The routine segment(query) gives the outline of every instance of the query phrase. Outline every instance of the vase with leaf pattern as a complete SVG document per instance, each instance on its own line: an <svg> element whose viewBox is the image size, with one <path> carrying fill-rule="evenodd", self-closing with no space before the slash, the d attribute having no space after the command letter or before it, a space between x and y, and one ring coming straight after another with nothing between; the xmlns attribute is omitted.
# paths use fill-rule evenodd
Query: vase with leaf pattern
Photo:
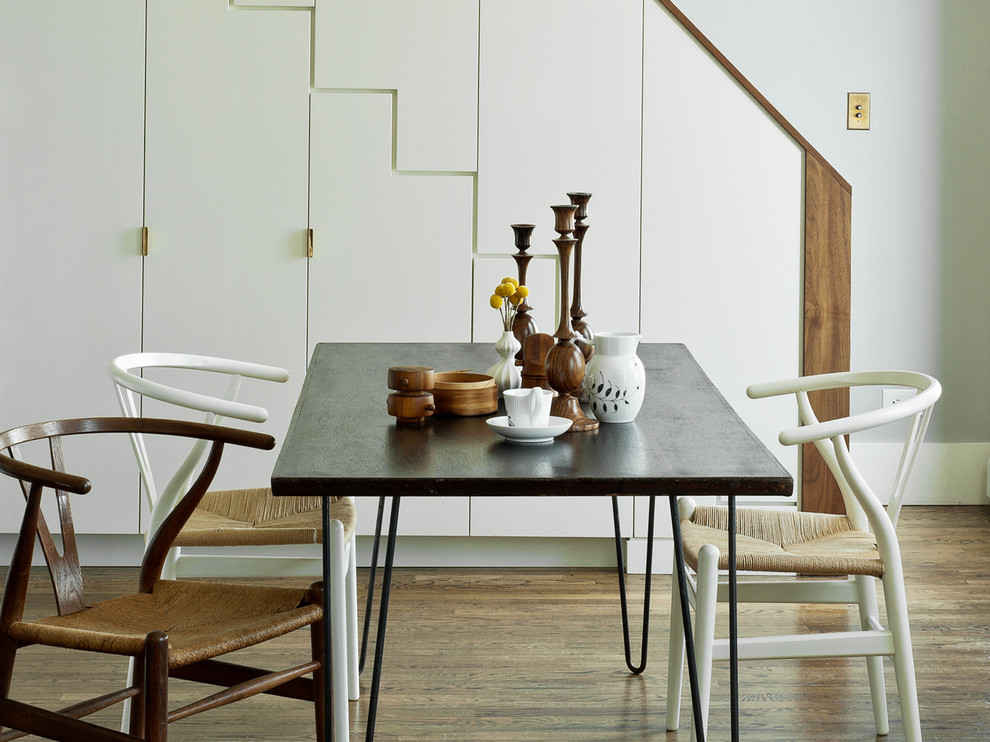
<svg viewBox="0 0 990 742"><path fill-rule="evenodd" d="M588 402L595 417L603 423L623 423L633 421L641 408L645 393L645 368L636 353L641 336L631 332L601 332L596 334L594 341L595 352L588 363L584 380L584 387L588 394Z"/></svg>

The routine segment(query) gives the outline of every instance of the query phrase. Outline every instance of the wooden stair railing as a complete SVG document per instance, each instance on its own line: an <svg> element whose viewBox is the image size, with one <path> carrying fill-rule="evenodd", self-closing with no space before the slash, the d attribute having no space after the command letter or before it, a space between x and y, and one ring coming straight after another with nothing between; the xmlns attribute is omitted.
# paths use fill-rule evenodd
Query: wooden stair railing
<svg viewBox="0 0 990 742"><path fill-rule="evenodd" d="M851 210L852 187L794 127L676 6L671 0L654 0L661 5L804 151L805 163L803 322L802 374L808 375L850 370ZM845 510L838 488L817 451L810 444L803 447L801 462L801 508L806 511L841 513ZM821 421L849 415L849 396L846 390L839 392L822 392L811 398Z"/></svg>

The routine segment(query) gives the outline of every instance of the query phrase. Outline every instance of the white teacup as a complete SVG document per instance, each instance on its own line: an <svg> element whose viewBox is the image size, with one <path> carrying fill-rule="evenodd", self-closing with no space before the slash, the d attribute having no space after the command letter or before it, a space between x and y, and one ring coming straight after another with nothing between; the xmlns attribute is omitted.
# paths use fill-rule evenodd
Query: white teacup
<svg viewBox="0 0 990 742"><path fill-rule="evenodd" d="M550 410L553 395L552 391L536 387L525 389L508 389L503 392L509 427L545 427L549 424Z"/></svg>

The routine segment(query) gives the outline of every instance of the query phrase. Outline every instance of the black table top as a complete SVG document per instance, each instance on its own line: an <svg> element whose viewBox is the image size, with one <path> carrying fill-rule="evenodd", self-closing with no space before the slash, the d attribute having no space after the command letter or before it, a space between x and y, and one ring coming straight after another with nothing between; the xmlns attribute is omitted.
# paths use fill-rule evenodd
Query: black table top
<svg viewBox="0 0 990 742"><path fill-rule="evenodd" d="M271 479L274 495L520 496L525 495L790 495L794 486L790 475L734 412L682 344L641 344L638 352L647 373L645 402L634 423L601 425L596 432L567 432L551 443L525 446L505 441L487 426L485 417L429 417L420 427L400 425L386 411L388 367L420 364L441 371L472 369L482 372L499 359L491 344L363 343L319 344L316 348L289 428Z"/></svg>

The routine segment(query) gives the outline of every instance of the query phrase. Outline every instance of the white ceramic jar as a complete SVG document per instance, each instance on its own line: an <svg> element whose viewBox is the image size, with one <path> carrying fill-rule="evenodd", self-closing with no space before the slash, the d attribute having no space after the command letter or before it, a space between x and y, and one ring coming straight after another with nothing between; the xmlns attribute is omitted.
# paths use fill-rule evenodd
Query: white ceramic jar
<svg viewBox="0 0 990 742"><path fill-rule="evenodd" d="M588 402L595 417L603 423L623 423L633 421L641 408L645 393L645 368L636 353L641 336L631 332L601 332L596 334L594 342L595 352L586 367L584 387L588 394Z"/></svg>

